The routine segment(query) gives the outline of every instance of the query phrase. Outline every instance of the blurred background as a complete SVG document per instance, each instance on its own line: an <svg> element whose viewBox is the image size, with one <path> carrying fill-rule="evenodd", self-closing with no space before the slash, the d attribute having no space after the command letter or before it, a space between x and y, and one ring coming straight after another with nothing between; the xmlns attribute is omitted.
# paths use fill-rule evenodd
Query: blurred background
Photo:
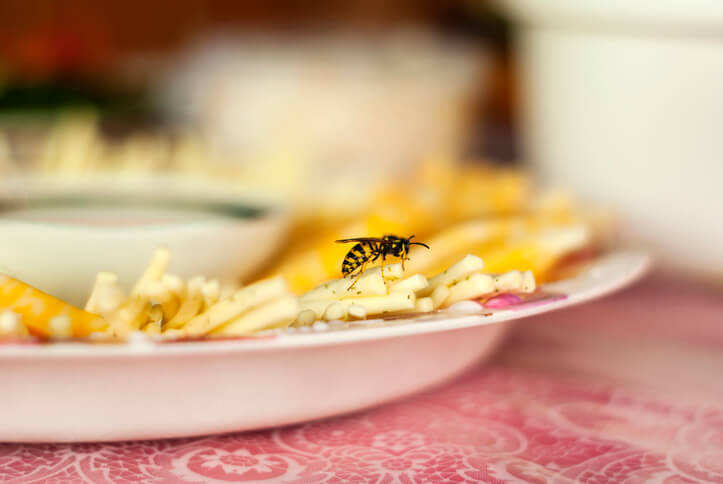
<svg viewBox="0 0 723 484"><path fill-rule="evenodd" d="M487 155L501 162L517 159L517 145L512 127L515 95L509 61L509 24L485 1L313 2L303 6L287 1L259 2L209 1L157 2L7 1L0 5L0 107L5 128L24 123L40 125L73 109L97 112L103 135L120 136L134 130L193 131L211 139L216 147L247 158L291 148L308 156L347 156L372 158L377 155L389 163L423 154ZM375 138L376 154L359 138Z"/></svg>
<svg viewBox="0 0 723 484"><path fill-rule="evenodd" d="M717 130L723 120L723 98L716 87L723 74L716 20L723 18L721 8L705 0L692 14L675 2L612 2L603 7L593 3L556 0L543 8L530 1L316 1L312 2L204 0L139 2L4 0L0 5L0 174L62 177L92 174L146 176L172 174L199 180L222 180L282 201L296 217L290 244L389 231L427 235L468 219L529 213L570 214L575 205L559 193L571 194L586 203L599 203L618 216L627 243L652 247L667 268L720 279L723 203L719 188L723 151ZM299 288L334 274L330 267L311 269L288 258L276 267L314 275ZM335 267L342 254L327 247ZM535 195L562 186L553 198Z"/></svg>

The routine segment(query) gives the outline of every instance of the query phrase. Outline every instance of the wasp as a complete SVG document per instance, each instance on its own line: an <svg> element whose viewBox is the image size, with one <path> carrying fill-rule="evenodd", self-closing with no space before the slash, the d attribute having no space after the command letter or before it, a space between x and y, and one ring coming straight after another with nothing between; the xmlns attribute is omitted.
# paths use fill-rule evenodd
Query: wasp
<svg viewBox="0 0 723 484"><path fill-rule="evenodd" d="M418 245L423 246L429 249L429 246L420 242L412 242L413 235L407 238L400 237L388 234L380 238L371 237L355 238L336 240L337 243L357 243L349 250L344 259L342 265L342 273L344 277L348 276L352 276L355 271L359 271L351 285L347 290L352 289L365 269L368 264L372 263L381 257L381 265L382 277L384 277L384 266L387 257L397 257L401 259L402 263L402 268L404 268L404 261L408 259L408 253L411 245Z"/></svg>

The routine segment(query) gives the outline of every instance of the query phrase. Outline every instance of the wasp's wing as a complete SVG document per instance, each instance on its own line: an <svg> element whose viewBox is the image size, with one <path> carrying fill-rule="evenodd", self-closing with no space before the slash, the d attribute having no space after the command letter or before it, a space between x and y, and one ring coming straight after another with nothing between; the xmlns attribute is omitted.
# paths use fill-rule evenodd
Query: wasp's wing
<svg viewBox="0 0 723 484"><path fill-rule="evenodd" d="M357 238L343 239L337 240L334 242L341 243L350 243L354 242L363 243L373 243L371 242L377 243L382 241L382 239L381 238L369 237L360 237L362 238Z"/></svg>

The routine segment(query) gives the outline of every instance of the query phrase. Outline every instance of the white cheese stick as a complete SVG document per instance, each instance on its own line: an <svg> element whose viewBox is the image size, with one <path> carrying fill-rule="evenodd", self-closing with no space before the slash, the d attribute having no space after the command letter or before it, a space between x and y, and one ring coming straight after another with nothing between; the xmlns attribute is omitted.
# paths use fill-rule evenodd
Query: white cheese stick
<svg viewBox="0 0 723 484"><path fill-rule="evenodd" d="M434 309L438 308L442 305L449 295L450 291L449 287L445 285L441 285L434 289L434 290L430 296L432 300Z"/></svg>
<svg viewBox="0 0 723 484"><path fill-rule="evenodd" d="M351 319L366 319L367 312L364 306L357 304L351 304L347 309L347 316Z"/></svg>
<svg viewBox="0 0 723 484"><path fill-rule="evenodd" d="M493 278L496 292L516 292L529 293L534 292L536 285L533 273L530 271L523 272L517 271L512 271L502 274L494 275Z"/></svg>
<svg viewBox="0 0 723 484"><path fill-rule="evenodd" d="M160 281L152 281L146 285L143 291L153 306L159 306L165 321L170 321L175 315L179 309L180 304L178 298Z"/></svg>
<svg viewBox="0 0 723 484"><path fill-rule="evenodd" d="M200 275L189 280L186 290L186 296L174 317L164 326L170 329L175 328L179 328L197 315L203 304L203 298L201 290L206 280Z"/></svg>
<svg viewBox="0 0 723 484"><path fill-rule="evenodd" d="M173 294L180 300L184 298L186 290L186 285L184 281L180 276L173 274L164 274L161 279L162 284Z"/></svg>
<svg viewBox="0 0 723 484"><path fill-rule="evenodd" d="M494 292L494 282L492 276L480 273L474 273L449 288L449 294L442 304L444 306L448 306L459 301L472 299L484 296Z"/></svg>
<svg viewBox="0 0 723 484"><path fill-rule="evenodd" d="M137 294L133 295L116 311L115 311L107 318L112 330L117 336L124 337L137 330L146 322L146 313L149 303L148 296L141 291Z"/></svg>
<svg viewBox="0 0 723 484"><path fill-rule="evenodd" d="M158 305L153 305L147 310L148 318L148 322L146 326L149 324L153 324L157 325L160 330L160 328L164 318L162 306Z"/></svg>
<svg viewBox="0 0 723 484"><path fill-rule="evenodd" d="M523 274L522 287L521 292L528 293L533 293L536 289L536 282L532 271L525 271Z"/></svg>
<svg viewBox="0 0 723 484"><path fill-rule="evenodd" d="M426 277L420 274L416 274L409 277L394 283L391 287L391 292L405 292L409 291L416 292L423 290L429 286L429 282Z"/></svg>
<svg viewBox="0 0 723 484"><path fill-rule="evenodd" d="M144 285L151 281L157 281L161 279L169 264L171 259L171 251L167 248L157 248L154 252L151 261L142 276L136 283L131 292L133 295L140 293Z"/></svg>
<svg viewBox="0 0 723 484"><path fill-rule="evenodd" d="M156 335L161 333L162 324L163 320L163 308L159 305L152 305L147 312L148 322L141 328L146 334Z"/></svg>
<svg viewBox="0 0 723 484"><path fill-rule="evenodd" d="M221 284L219 299L224 299L231 296L239 290L242 286L236 281L228 281Z"/></svg>
<svg viewBox="0 0 723 484"><path fill-rule="evenodd" d="M345 315L345 308L340 302L336 301L328 305L324 311L322 319L329 321L329 320L333 320L342 319Z"/></svg>
<svg viewBox="0 0 723 484"><path fill-rule="evenodd" d="M245 311L264 302L284 296L289 293L288 285L283 277L277 276L272 278L253 283L238 290L234 295L219 302L209 309L190 320L185 327L188 334L199 335L207 333L222 324L237 317Z"/></svg>
<svg viewBox="0 0 723 484"><path fill-rule="evenodd" d="M418 298L415 302L414 312L424 313L434 311L434 303L431 297L422 297L424 298Z"/></svg>
<svg viewBox="0 0 723 484"><path fill-rule="evenodd" d="M494 275L493 278L495 291L500 292L515 292L521 290L523 278L523 274L519 271L514 270L506 273Z"/></svg>
<svg viewBox="0 0 723 484"><path fill-rule="evenodd" d="M409 291L407 292L398 292L383 296L375 296L353 297L345 298L338 301L341 305L345 313L348 313L348 308L352 305L358 305L363 307L367 315L375 315L398 311L409 310L413 310L416 298L413 292ZM328 300L301 300L301 308L311 310L321 318L328 305L335 301L326 299Z"/></svg>
<svg viewBox="0 0 723 484"><path fill-rule="evenodd" d="M201 290L204 302L204 308L209 309L218 302L220 295L221 288L218 280L214 279L205 283Z"/></svg>
<svg viewBox="0 0 723 484"><path fill-rule="evenodd" d="M348 290L355 278L344 278L332 280L300 296L302 300L340 299L351 296L382 295L387 295L387 287L381 273L381 267L375 267L364 272L351 290ZM402 278L403 272L400 262L396 264L389 264L384 267L384 275L386 280L390 282Z"/></svg>
<svg viewBox="0 0 723 484"><path fill-rule="evenodd" d="M84 309L89 312L106 317L119 308L127 298L126 295L119 285L117 275L109 272L99 272L96 276L95 282L89 298Z"/></svg>
<svg viewBox="0 0 723 484"><path fill-rule="evenodd" d="M298 298L294 296L287 296L269 301L237 317L223 325L214 329L212 334L221 335L234 335L239 336L244 335L267 328L285 326L292 322L297 316L299 312L299 305Z"/></svg>
<svg viewBox="0 0 723 484"><path fill-rule="evenodd" d="M144 332L150 335L160 335L161 333L161 323L159 322L149 321L142 329Z"/></svg>
<svg viewBox="0 0 723 484"><path fill-rule="evenodd" d="M469 254L443 272L429 279L429 287L419 293L424 296L429 295L437 287L443 285L449 286L471 274L482 269L484 265L482 259L474 255Z"/></svg>
<svg viewBox="0 0 723 484"><path fill-rule="evenodd" d="M317 318L315 313L311 310L303 310L299 312L293 325L298 327L301 326L307 326L313 324Z"/></svg>

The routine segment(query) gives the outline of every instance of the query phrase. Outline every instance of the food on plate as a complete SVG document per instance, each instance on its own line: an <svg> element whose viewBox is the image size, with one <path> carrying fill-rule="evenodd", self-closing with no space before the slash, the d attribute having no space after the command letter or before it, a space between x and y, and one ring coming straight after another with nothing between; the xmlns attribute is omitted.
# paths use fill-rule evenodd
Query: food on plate
<svg viewBox="0 0 723 484"><path fill-rule="evenodd" d="M320 321L355 321L392 315L424 313L451 306L460 301L472 299L481 300L500 294L531 293L536 288L532 272L513 271L501 274L483 273L484 263L477 255L467 255L440 273L429 278L419 273L413 273L401 263L387 264L360 272L353 287L349 285L350 276L330 280L300 296L293 294L284 278L279 276L263 279L241 287L232 287L198 276L185 281L176 275L165 273L172 256L168 249L160 248L155 251L147 268L127 294L122 289L115 274L104 272L99 273L84 310L62 302L4 275L0 281L0 302L5 311L0 314L0 337L15 339L31 334L43 338L89 337L93 340L126 340L138 333L161 339L247 336L266 330L311 326Z"/></svg>
<svg viewBox="0 0 723 484"><path fill-rule="evenodd" d="M122 287L117 274L99 272L84 308L77 308L6 276L0 276L0 338L90 338L94 340L124 340L139 335L159 339L233 337L253 335L266 330L322 328L328 320L350 325L377 318L392 318L447 309L467 300L478 300L488 308L501 308L505 294L510 301L533 297L538 284L573 275L570 268L591 259L611 234L610 218L580 206L567 197L556 193L535 194L525 172L455 162L437 157L422 163L405 178L396 178L368 193L337 192L333 203L309 201L296 205L301 192L285 194L293 209L295 226L282 251L256 276L246 281L218 281L207 273L185 279L168 271L172 253L163 247L155 251L147 268L132 287ZM32 167L44 172L101 171L113 164L89 148L96 138L81 121L68 135L61 130L53 133L59 143L48 143L48 152ZM189 159L205 160L202 150L194 153L154 142L128 141L115 167L129 173L140 158L178 160L140 165L153 171L169 167L182 174ZM245 181L243 172L215 173L231 180ZM70 160L86 160L72 167ZM388 234L418 234L409 237ZM63 156L50 149L54 145ZM71 147L86 150L76 153Z"/></svg>
<svg viewBox="0 0 723 484"><path fill-rule="evenodd" d="M482 272L484 265L479 256L467 255L442 272L428 279L422 274L411 274L403 268L401 263L384 265L385 277L381 272L381 267L371 269L361 274L356 287L346 287L348 278L331 280L301 295L300 300L301 309L294 326L308 325L317 320L359 319L371 316L377 317L395 313L413 313L426 312L450 306L459 301L484 298L503 293L532 293L536 287L534 276L531 272L512 271L504 274L487 274Z"/></svg>
<svg viewBox="0 0 723 484"><path fill-rule="evenodd" d="M108 331L97 333L96 337L126 338L133 333L140 331L155 335L160 335L196 337L210 334L219 335L239 335L276 325L286 325L296 318L299 306L296 296L291 294L285 281L280 277L264 279L242 287L221 283L217 280L207 280L202 276L197 276L185 281L176 275L165 273L171 257L169 249L159 248L155 252L147 268L127 296L119 286L117 276L109 273L99 273L86 307L86 311L95 311L108 321Z"/></svg>
<svg viewBox="0 0 723 484"><path fill-rule="evenodd" d="M97 331L102 331L107 327L107 323L102 317L75 307L24 283L0 273L0 309L4 318L2 326L16 332L24 332L21 326L25 326L29 333L40 337L63 336L83 337ZM13 318L12 313L20 318L16 323L12 322Z"/></svg>

